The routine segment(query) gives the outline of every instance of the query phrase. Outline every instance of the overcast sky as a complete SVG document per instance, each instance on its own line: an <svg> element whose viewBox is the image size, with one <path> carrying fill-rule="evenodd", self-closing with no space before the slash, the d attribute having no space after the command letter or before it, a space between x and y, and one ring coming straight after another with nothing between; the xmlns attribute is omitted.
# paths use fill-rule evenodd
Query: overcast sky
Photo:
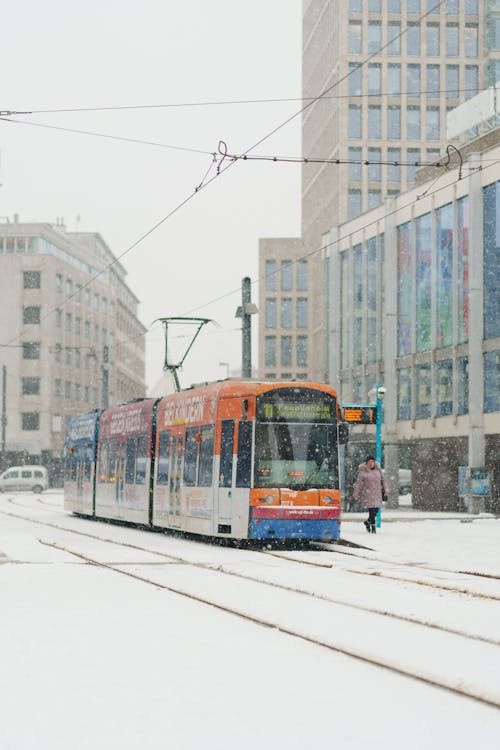
<svg viewBox="0 0 500 750"><path fill-rule="evenodd" d="M19 0L3 7L1 111L148 105L298 98L301 92L301 0L71 0ZM19 213L20 220L54 222L62 216L68 229L99 232L117 257L188 197L206 174L220 139L226 141L230 154L243 152L300 109L300 101L289 102L125 109L114 111L23 114L11 119L183 147L194 152L91 136L24 124L0 122L0 221ZM123 258L128 283L141 302L138 315L148 330L146 341L147 382L150 386L161 377L163 360L163 329L152 321L159 317L188 315L215 319L217 325L205 328L189 355L180 376L181 385L224 377L227 369L218 363L229 362L231 369L241 366L241 333L234 313L241 300L241 280L245 275L257 280L259 237L296 236L300 233L300 165L240 161L217 178ZM300 120L299 116L254 151L260 154L300 155ZM253 321L254 361L256 365L257 320ZM257 303L258 286L254 284L251 297ZM180 357L184 340L178 340Z"/></svg>

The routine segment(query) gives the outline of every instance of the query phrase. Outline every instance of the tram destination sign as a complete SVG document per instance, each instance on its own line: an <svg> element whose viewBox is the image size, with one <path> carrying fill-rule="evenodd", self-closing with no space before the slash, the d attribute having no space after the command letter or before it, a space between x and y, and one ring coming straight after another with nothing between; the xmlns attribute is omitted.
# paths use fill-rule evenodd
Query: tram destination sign
<svg viewBox="0 0 500 750"><path fill-rule="evenodd" d="M377 420L377 409L376 405L347 404L343 406L344 420L351 424L376 424Z"/></svg>
<svg viewBox="0 0 500 750"><path fill-rule="evenodd" d="M257 407L257 418L266 421L294 421L321 422L332 421L335 416L334 403L325 403L324 401L284 400L259 400Z"/></svg>

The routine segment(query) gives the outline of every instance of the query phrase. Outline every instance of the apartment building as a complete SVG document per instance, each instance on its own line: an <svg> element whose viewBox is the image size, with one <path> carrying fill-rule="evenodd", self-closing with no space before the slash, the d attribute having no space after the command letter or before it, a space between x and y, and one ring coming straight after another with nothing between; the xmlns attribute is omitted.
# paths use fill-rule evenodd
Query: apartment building
<svg viewBox="0 0 500 750"><path fill-rule="evenodd" d="M145 395L145 329L137 316L138 301L126 282L126 273L98 232L68 232L64 226L45 223L21 223L17 220L0 225L0 359L2 382L2 413L1 458L3 466L21 463L41 463L48 466L52 483L59 483L66 420L74 415L110 404L126 401Z"/></svg>

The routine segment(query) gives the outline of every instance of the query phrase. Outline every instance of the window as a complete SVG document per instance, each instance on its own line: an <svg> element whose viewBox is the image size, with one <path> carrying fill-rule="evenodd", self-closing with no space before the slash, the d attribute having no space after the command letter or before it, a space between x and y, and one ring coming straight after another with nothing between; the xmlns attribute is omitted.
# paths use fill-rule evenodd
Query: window
<svg viewBox="0 0 500 750"><path fill-rule="evenodd" d="M401 182L401 170L400 166L401 156L401 150L398 148L388 148L387 155L388 161L392 163L390 163L387 168L387 177L388 181L393 182Z"/></svg>
<svg viewBox="0 0 500 750"><path fill-rule="evenodd" d="M251 467L252 445L252 421L240 421L238 425L238 448L236 474L236 487L249 487L251 480Z"/></svg>
<svg viewBox="0 0 500 750"><path fill-rule="evenodd" d="M281 327L287 329L292 327L292 302L291 298L281 298Z"/></svg>
<svg viewBox="0 0 500 750"><path fill-rule="evenodd" d="M308 287L308 265L307 260L299 260L296 265L297 273L297 291L307 291Z"/></svg>
<svg viewBox="0 0 500 750"><path fill-rule="evenodd" d="M63 282L63 278L61 274L56 274L55 280L56 284L56 291L60 292L61 291L62 291Z"/></svg>
<svg viewBox="0 0 500 750"><path fill-rule="evenodd" d="M361 212L361 190L355 189L349 189L348 194L348 214L349 218L357 217Z"/></svg>
<svg viewBox="0 0 500 750"><path fill-rule="evenodd" d="M76 292L75 299L77 303L80 303L81 301L81 293L82 291L81 284L76 284Z"/></svg>
<svg viewBox="0 0 500 750"><path fill-rule="evenodd" d="M468 341L469 333L469 255L468 251L469 237L469 200L467 195L465 197L457 201L456 207L457 209L457 283L456 295L458 304L457 335L458 343L464 343Z"/></svg>
<svg viewBox="0 0 500 750"><path fill-rule="evenodd" d="M368 0L368 11L371 12L381 12L381 0Z"/></svg>
<svg viewBox="0 0 500 750"><path fill-rule="evenodd" d="M427 97L432 99L439 98L440 88L440 65L427 65L427 80L426 89Z"/></svg>
<svg viewBox="0 0 500 750"><path fill-rule="evenodd" d="M90 323L87 319L84 324L84 328L85 336L88 340L90 337Z"/></svg>
<svg viewBox="0 0 500 750"><path fill-rule="evenodd" d="M401 137L401 110L400 106L389 106L387 110L387 135L388 139L392 139L399 140Z"/></svg>
<svg viewBox="0 0 500 750"><path fill-rule="evenodd" d="M26 412L21 414L22 422L22 431L38 431L40 428L40 416L38 412Z"/></svg>
<svg viewBox="0 0 500 750"><path fill-rule="evenodd" d="M457 399L458 397L457 406L457 414L460 415L468 414L469 387L468 366L468 357L461 357L457 359L457 370L458 388Z"/></svg>
<svg viewBox="0 0 500 750"><path fill-rule="evenodd" d="M459 94L459 65L446 65L446 94L447 98L451 99L458 98Z"/></svg>
<svg viewBox="0 0 500 750"><path fill-rule="evenodd" d="M25 342L22 344L23 348L23 359L28 359L32 360L40 358L40 342Z"/></svg>
<svg viewBox="0 0 500 750"><path fill-rule="evenodd" d="M296 347L297 367L306 367L308 358L308 337L301 335L297 337L296 343Z"/></svg>
<svg viewBox="0 0 500 750"><path fill-rule="evenodd" d="M427 107L426 135L427 140L439 140L440 126L440 111L438 107Z"/></svg>
<svg viewBox="0 0 500 750"><path fill-rule="evenodd" d="M401 55L401 24L398 22L388 22L388 41L389 43L386 49L388 55ZM368 50L371 51L377 51L375 50Z"/></svg>
<svg viewBox="0 0 500 750"><path fill-rule="evenodd" d="M452 360L438 362L436 369L436 413L437 417L451 415L453 412L453 365Z"/></svg>
<svg viewBox="0 0 500 750"><path fill-rule="evenodd" d="M436 295L437 299L436 310L436 346L440 348L450 346L453 342L453 301L455 290L453 280L453 244L454 222L454 205L450 202L436 211Z"/></svg>
<svg viewBox="0 0 500 750"><path fill-rule="evenodd" d="M69 400L70 398L71 400L71 393L72 389L71 388L71 382L69 381L65 381L65 398Z"/></svg>
<svg viewBox="0 0 500 750"><path fill-rule="evenodd" d="M61 363L61 354L62 348L60 344L58 342L55 346L54 352L55 356L55 361L59 363L60 361Z"/></svg>
<svg viewBox="0 0 500 750"><path fill-rule="evenodd" d="M500 183L496 182L485 187L483 193L484 256L484 338L489 339L500 336L500 255L498 251L498 239L500 224Z"/></svg>
<svg viewBox="0 0 500 750"><path fill-rule="evenodd" d="M427 0L426 7L426 11L431 14L439 14L440 10L440 6L441 4L436 0Z"/></svg>
<svg viewBox="0 0 500 750"><path fill-rule="evenodd" d="M398 13L398 15L401 11L401 0L388 0L387 9L389 13Z"/></svg>
<svg viewBox="0 0 500 750"><path fill-rule="evenodd" d="M269 298L265 300L265 324L266 328L275 328L277 323L276 306L276 299Z"/></svg>
<svg viewBox="0 0 500 750"><path fill-rule="evenodd" d="M276 336L265 336L265 366L270 367L276 366Z"/></svg>
<svg viewBox="0 0 500 750"><path fill-rule="evenodd" d="M222 420L221 436L220 467L219 486L224 487L231 487L232 485L234 442L234 420Z"/></svg>
<svg viewBox="0 0 500 750"><path fill-rule="evenodd" d="M291 366L292 362L292 336L281 336L281 366Z"/></svg>
<svg viewBox="0 0 500 750"><path fill-rule="evenodd" d="M420 107L414 106L408 106L407 111L407 138L410 140L416 140L420 139Z"/></svg>
<svg viewBox="0 0 500 750"><path fill-rule="evenodd" d="M362 0L349 0L349 11L352 12L356 12L360 13L362 8Z"/></svg>
<svg viewBox="0 0 500 750"><path fill-rule="evenodd" d="M22 395L38 395L40 392L40 377L22 377Z"/></svg>
<svg viewBox="0 0 500 750"><path fill-rule="evenodd" d="M266 291L276 291L277 287L277 265L275 260L265 260L265 287Z"/></svg>
<svg viewBox="0 0 500 750"><path fill-rule="evenodd" d="M407 0L407 12L410 13L420 13L420 0Z"/></svg>
<svg viewBox="0 0 500 750"><path fill-rule="evenodd" d="M290 291L292 288L292 264L290 260L283 260L281 264L281 291Z"/></svg>
<svg viewBox="0 0 500 750"><path fill-rule="evenodd" d="M76 383L75 386L75 400L80 401L81 399L81 385L78 383Z"/></svg>
<svg viewBox="0 0 500 750"><path fill-rule="evenodd" d="M357 63L349 63L348 91L350 96L357 96L361 95L362 91L362 70L361 66Z"/></svg>
<svg viewBox="0 0 500 750"><path fill-rule="evenodd" d="M24 271L23 274L23 289L41 289L41 272L37 271Z"/></svg>
<svg viewBox="0 0 500 750"><path fill-rule="evenodd" d="M478 0L464 0L465 6L465 14L470 15L478 15Z"/></svg>
<svg viewBox="0 0 500 750"><path fill-rule="evenodd" d="M197 438L198 432L198 427L191 427L186 430L185 452L184 461L184 471L183 478L185 486L194 486L196 483L198 446Z"/></svg>
<svg viewBox="0 0 500 750"><path fill-rule="evenodd" d="M212 486L214 449L214 441L215 429L214 425L206 425L201 428L200 455L199 461L198 486L207 487Z"/></svg>
<svg viewBox="0 0 500 750"><path fill-rule="evenodd" d="M354 105L350 104L348 112L348 137L353 138L362 138L362 130L361 107L358 105Z"/></svg>
<svg viewBox="0 0 500 750"><path fill-rule="evenodd" d="M431 368L430 364L416 366L416 418L421 419L430 418L431 414Z"/></svg>
<svg viewBox="0 0 500 750"><path fill-rule="evenodd" d="M446 23L446 42L445 47L447 56L458 56L459 52L459 29L458 24L454 23Z"/></svg>
<svg viewBox="0 0 500 750"><path fill-rule="evenodd" d="M308 324L308 302L307 298L297 298L297 328L307 328Z"/></svg>
<svg viewBox="0 0 500 750"><path fill-rule="evenodd" d="M392 63L388 65L387 72L387 93L390 95L401 95L401 64L392 64Z"/></svg>
<svg viewBox="0 0 500 750"><path fill-rule="evenodd" d="M41 308L38 306L29 306L23 308L23 324L40 324L40 312Z"/></svg>
<svg viewBox="0 0 500 750"><path fill-rule="evenodd" d="M61 327L62 325L62 310L60 309L56 309L55 314L55 323L57 327Z"/></svg>
<svg viewBox="0 0 500 750"><path fill-rule="evenodd" d="M407 30L407 56L420 56L420 23L409 23Z"/></svg>
<svg viewBox="0 0 500 750"><path fill-rule="evenodd" d="M368 94L373 95L379 95L381 92L381 64L377 63L370 63L368 66Z"/></svg>
<svg viewBox="0 0 500 750"><path fill-rule="evenodd" d="M81 319L80 317L76 317L75 320L75 331L77 335L81 335Z"/></svg>
<svg viewBox="0 0 500 750"><path fill-rule="evenodd" d="M72 317L71 313L66 313L65 320L66 318L66 330L67 332L71 332L72 328Z"/></svg>
<svg viewBox="0 0 500 750"><path fill-rule="evenodd" d="M66 296L68 297L72 296L73 292L73 284L72 280L68 278L66 281Z"/></svg>
<svg viewBox="0 0 500 750"><path fill-rule="evenodd" d="M72 359L72 352L71 348L67 347L65 350L65 360L67 365L71 365Z"/></svg>
<svg viewBox="0 0 500 750"><path fill-rule="evenodd" d="M368 107L368 138L373 139L381 139L381 107L372 105Z"/></svg>
<svg viewBox="0 0 500 750"><path fill-rule="evenodd" d="M126 452L125 481L125 483L130 485L135 483L135 471L136 449L136 437L132 436L127 437Z"/></svg>
<svg viewBox="0 0 500 750"><path fill-rule="evenodd" d="M380 22L370 21L368 25L368 54L375 53L379 51L381 46L381 26ZM396 25L399 27L399 24Z"/></svg>
<svg viewBox="0 0 500 750"><path fill-rule="evenodd" d="M467 65L465 68L465 95L466 99L472 98L477 95L478 91L479 79L478 66L471 65Z"/></svg>
<svg viewBox="0 0 500 750"><path fill-rule="evenodd" d="M57 378L56 378L54 382L54 392L55 396L60 397L62 394L62 383L61 379Z"/></svg>
<svg viewBox="0 0 500 750"><path fill-rule="evenodd" d="M367 205L368 209L372 209L377 207L381 205L381 191L379 190L370 189L368 192L368 200Z"/></svg>
<svg viewBox="0 0 500 750"><path fill-rule="evenodd" d="M484 357L485 381L485 401L484 408L486 412L500 411L500 351L493 351L485 353Z"/></svg>
<svg viewBox="0 0 500 750"><path fill-rule="evenodd" d="M420 149L407 149L407 159L408 163L407 170L407 181L412 182L415 178L416 172L420 165Z"/></svg>
<svg viewBox="0 0 500 750"><path fill-rule="evenodd" d="M349 172L349 180L355 182L360 182L362 178L361 165L362 153L362 149L357 147L350 147L348 150Z"/></svg>
<svg viewBox="0 0 500 750"><path fill-rule="evenodd" d="M445 9L446 14L454 15L458 14L459 10L459 0L446 0L446 4Z"/></svg>
<svg viewBox="0 0 500 750"><path fill-rule="evenodd" d="M144 434L145 435L139 435L137 439L137 453L136 458L135 481L136 484L145 484L147 475L148 451L148 436Z"/></svg>
<svg viewBox="0 0 500 750"><path fill-rule="evenodd" d="M349 31L348 52L351 54L362 54L362 30L361 21L352 21L352 19L349 23Z"/></svg>
<svg viewBox="0 0 500 750"><path fill-rule="evenodd" d="M368 168L368 181L375 182L381 182L381 148L368 148L368 159L369 163Z"/></svg>
<svg viewBox="0 0 500 750"><path fill-rule="evenodd" d="M426 38L427 56L440 56L440 25L435 23L428 23L426 29Z"/></svg>
<svg viewBox="0 0 500 750"><path fill-rule="evenodd" d="M421 84L420 73L420 64L409 64L407 67L407 81L406 85L407 91L408 96L414 96L419 97L420 95Z"/></svg>
<svg viewBox="0 0 500 750"><path fill-rule="evenodd" d="M466 24L465 31L465 57L478 57L478 26L474 24Z"/></svg>

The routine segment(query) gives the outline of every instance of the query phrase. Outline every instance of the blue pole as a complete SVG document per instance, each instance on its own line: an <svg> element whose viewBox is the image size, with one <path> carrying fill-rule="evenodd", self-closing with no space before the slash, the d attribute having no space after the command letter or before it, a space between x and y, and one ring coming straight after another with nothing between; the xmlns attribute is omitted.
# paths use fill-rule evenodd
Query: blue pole
<svg viewBox="0 0 500 750"><path fill-rule="evenodd" d="M376 387L376 404L377 410L376 415L376 461L382 469L382 421L383 417L382 410L382 400L379 395L379 384ZM381 508L379 508L377 513L376 522L376 527L380 529L381 523Z"/></svg>

